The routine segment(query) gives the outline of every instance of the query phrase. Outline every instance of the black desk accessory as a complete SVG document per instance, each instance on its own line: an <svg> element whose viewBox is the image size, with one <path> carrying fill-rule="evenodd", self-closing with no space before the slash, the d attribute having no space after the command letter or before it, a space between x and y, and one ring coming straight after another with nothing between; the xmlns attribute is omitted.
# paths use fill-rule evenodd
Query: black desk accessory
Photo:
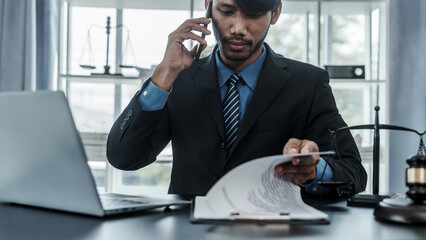
<svg viewBox="0 0 426 240"><path fill-rule="evenodd" d="M108 15L107 22L105 27L94 25L90 26L80 59L80 67L84 69L92 70L96 69L93 53L91 45L91 39L90 34L93 27L104 28L106 29L106 63L104 67L104 73L92 73L92 75L115 75L122 76L121 72L113 74L110 72L109 57L109 51L110 37L111 29L113 28L117 29L122 28L127 31L127 38L125 48L122 53L121 60L119 67L124 68L134 68L139 72L143 69L134 65L124 64L129 47L134 61L136 64L136 60L130 38L130 33L129 29L125 26L121 24L111 28L111 19ZM88 59L84 59L86 55L86 48L88 48ZM83 63L83 60L87 60L87 63Z"/></svg>
<svg viewBox="0 0 426 240"><path fill-rule="evenodd" d="M379 124L379 111L381 107L377 106L374 108L375 112L375 123L373 124L360 125L350 126L339 128L335 130L330 130L331 138L330 150L335 151L337 156L337 160L341 160L341 159L336 140L337 133L343 130L362 129L374 129L373 154L373 189L372 194L357 194L347 200L347 206L366 207L374 207L381 201L386 198L394 197L394 194L384 195L379 195L379 176L380 156L379 152L380 148L380 129L393 130L408 131L413 132L419 135L420 139L420 144L418 150L418 155L426 155L426 149L423 141L423 137L426 132L421 133L413 129L395 125L383 124ZM319 184L324 186L331 187L336 187L344 185L349 185L352 183L341 181L334 181L328 182L320 181ZM330 160L333 166L336 160ZM325 169L323 173L324 176Z"/></svg>
<svg viewBox="0 0 426 240"><path fill-rule="evenodd" d="M365 66L363 65L326 65L324 66L325 70L329 73L330 78L341 79L365 79Z"/></svg>
<svg viewBox="0 0 426 240"><path fill-rule="evenodd" d="M375 208L374 215L378 220L396 222L406 224L426 224L426 155L416 155L406 159L409 166L406 170L406 185L410 188L405 194L410 198L405 198L385 199L378 204Z"/></svg>

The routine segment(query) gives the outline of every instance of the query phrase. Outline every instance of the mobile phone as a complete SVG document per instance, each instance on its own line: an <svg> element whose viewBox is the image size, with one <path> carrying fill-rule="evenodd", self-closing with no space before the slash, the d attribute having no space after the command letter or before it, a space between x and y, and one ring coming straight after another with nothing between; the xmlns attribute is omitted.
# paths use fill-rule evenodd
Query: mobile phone
<svg viewBox="0 0 426 240"><path fill-rule="evenodd" d="M206 13L205 18L211 18L212 16L212 9L213 1L211 0L208 4ZM198 61L203 48L204 48L204 45L200 44L199 43L197 49L196 53L195 60ZM207 30L208 25L209 24L203 24L203 25ZM205 35L203 32L201 38L205 39Z"/></svg>

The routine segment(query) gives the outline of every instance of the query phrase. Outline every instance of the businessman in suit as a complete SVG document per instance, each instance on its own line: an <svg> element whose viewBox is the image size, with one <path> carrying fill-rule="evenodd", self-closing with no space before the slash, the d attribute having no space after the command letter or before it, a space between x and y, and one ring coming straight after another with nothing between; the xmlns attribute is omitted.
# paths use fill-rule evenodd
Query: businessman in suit
<svg viewBox="0 0 426 240"><path fill-rule="evenodd" d="M283 5L280 0L212 0L212 20L205 18L189 19L170 34L164 57L153 73L152 77L145 82L113 125L108 138L107 151L108 160L114 167L125 170L134 170L150 165L171 139L173 152L173 165L169 193L191 196L206 194L216 181L236 166L256 158L275 154L304 153L328 150L331 140L329 130L347 126L338 111L330 86L327 72L314 66L288 59L274 52L264 41L270 25L277 23ZM366 177L357 148L351 134L348 130L337 136L340 159L322 158L317 155L301 158L295 158L289 163L275 167L275 174L288 178L309 194L320 195L347 196L365 190ZM183 44L185 40L191 39L204 46L208 43L196 33L212 34L202 25L211 23L218 43L210 56L195 62L196 47L189 51ZM334 180L349 183L336 188L330 188L319 185L318 180ZM206 9L211 0L205 0Z"/></svg>

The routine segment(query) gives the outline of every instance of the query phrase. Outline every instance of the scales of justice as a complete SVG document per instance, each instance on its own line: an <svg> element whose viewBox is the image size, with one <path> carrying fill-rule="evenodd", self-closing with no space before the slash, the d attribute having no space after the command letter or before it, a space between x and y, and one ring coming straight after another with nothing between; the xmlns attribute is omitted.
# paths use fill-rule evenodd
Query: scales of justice
<svg viewBox="0 0 426 240"><path fill-rule="evenodd" d="M328 159L334 169L335 162L341 159L336 138L339 132L344 130L363 129L369 129L374 131L373 140L373 159L372 194L357 194L347 200L347 206L368 207L375 207L375 215L377 219L388 221L400 222L408 224L411 223L426 223L426 148L423 139L426 131L420 132L413 129L395 125L383 124L379 124L379 114L380 106L375 106L375 120L374 124L359 125L342 127L337 129L329 130L331 138L330 150L334 151L336 156L334 159L330 158ZM406 160L409 166L406 170L406 185L410 188L406 193L407 198L403 199L394 194L384 195L379 195L379 172L380 156L379 152L380 148L380 129L389 130L394 130L405 131L415 133L419 136L420 140L417 154L410 157ZM328 187L335 187L352 185L350 182L338 181L325 182L320 180L319 184Z"/></svg>
<svg viewBox="0 0 426 240"><path fill-rule="evenodd" d="M91 31L95 28L106 28L106 62L104 66L104 70L102 73L98 73L92 72L91 75L121 76L124 76L120 73L111 73L111 67L109 63L110 39L111 29L119 29L121 28L126 30L127 36L125 46L123 51L122 51L120 63L118 66L119 67L127 69L134 69L138 71L140 78L144 75L151 75L155 66L151 66L151 68L142 68L137 66L136 58L134 54L133 46L130 37L130 30L126 26L121 24L116 26L115 27L111 26L111 19L108 15L107 19L106 26L93 25L88 28L86 39L79 62L79 66L84 69L91 70L96 69L96 66L93 53L91 41ZM130 50L133 64L128 64L127 58Z"/></svg>

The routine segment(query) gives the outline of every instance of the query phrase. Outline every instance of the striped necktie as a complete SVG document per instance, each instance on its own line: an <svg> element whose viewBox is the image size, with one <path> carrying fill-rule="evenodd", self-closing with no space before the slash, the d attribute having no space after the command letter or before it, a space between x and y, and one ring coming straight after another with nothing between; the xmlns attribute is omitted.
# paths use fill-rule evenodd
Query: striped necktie
<svg viewBox="0 0 426 240"><path fill-rule="evenodd" d="M227 155L228 155L234 141L235 141L239 127L240 103L239 105L240 100L239 95L237 88L238 81L242 77L238 74L234 73L227 82L228 90L225 96L223 103L223 110L225 122L225 127L226 147Z"/></svg>

